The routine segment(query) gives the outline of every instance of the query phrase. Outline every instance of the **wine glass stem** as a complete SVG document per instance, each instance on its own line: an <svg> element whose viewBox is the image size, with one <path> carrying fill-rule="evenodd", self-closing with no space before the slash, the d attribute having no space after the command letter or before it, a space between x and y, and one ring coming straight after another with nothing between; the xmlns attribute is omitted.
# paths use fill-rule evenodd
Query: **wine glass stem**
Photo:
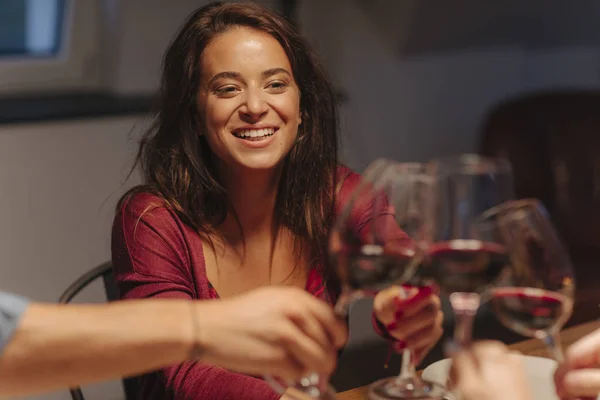
<svg viewBox="0 0 600 400"><path fill-rule="evenodd" d="M470 346L472 338L473 321L480 304L480 295L476 293L463 293L457 292L450 295L450 300L456 319L454 335L455 344L459 346L459 348L466 348Z"/></svg>
<svg viewBox="0 0 600 400"><path fill-rule="evenodd" d="M404 349L402 355L402 360L401 369L398 378L403 380L406 379L411 379L416 377L416 370L413 359L414 361L413 353L412 349Z"/></svg>
<svg viewBox="0 0 600 400"><path fill-rule="evenodd" d="M350 306L353 301L363 296L358 292L346 289L343 289L334 307L334 311L335 315L339 318L343 318L344 319L348 317L349 311Z"/></svg>
<svg viewBox="0 0 600 400"><path fill-rule="evenodd" d="M311 374L302 380L307 382L301 382L301 386L294 387L293 391L288 390L285 395L291 399L301 399L308 398L324 400L329 400L336 399L335 395L328 387L327 383L321 380L319 376L315 374ZM356 299L362 296L360 292L343 289L334 307L334 312L337 317L341 319L345 319L348 317L350 304ZM277 389L279 387L273 384L273 380L271 379L271 386Z"/></svg>
<svg viewBox="0 0 600 400"><path fill-rule="evenodd" d="M299 384L290 384L287 388L281 384L271 376L266 376L265 379L269 384L277 393L281 394L285 393L285 397L294 400L309 399L328 400L336 400L335 393L330 390L327 383L322 380L318 375L313 373L303 377ZM343 289L334 307L334 314L340 319L345 319L348 317L350 304L356 299L361 297L361 293L353 291L347 289Z"/></svg>
<svg viewBox="0 0 600 400"><path fill-rule="evenodd" d="M548 334L544 337L544 341L550 354L559 364L564 362L564 355L560 341L560 337L558 332Z"/></svg>

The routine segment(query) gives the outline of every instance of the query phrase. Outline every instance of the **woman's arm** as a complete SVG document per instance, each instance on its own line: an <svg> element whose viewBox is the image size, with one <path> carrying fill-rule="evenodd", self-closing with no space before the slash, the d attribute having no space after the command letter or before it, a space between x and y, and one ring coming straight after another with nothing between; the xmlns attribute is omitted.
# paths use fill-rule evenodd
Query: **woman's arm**
<svg viewBox="0 0 600 400"><path fill-rule="evenodd" d="M143 194L130 200L117 214L113 228L112 243L113 262L116 277L122 297L126 299L159 298L174 298L190 300L206 297L209 293L202 293L204 286L195 284L198 279L207 279L194 274L187 246L189 245L182 231L187 228L166 207L150 207L160 201ZM180 400L219 399L276 400L280 397L266 382L257 378L231 372L222 368L200 362L187 362L182 364L171 366L140 378L140 396L149 400L168 397Z"/></svg>

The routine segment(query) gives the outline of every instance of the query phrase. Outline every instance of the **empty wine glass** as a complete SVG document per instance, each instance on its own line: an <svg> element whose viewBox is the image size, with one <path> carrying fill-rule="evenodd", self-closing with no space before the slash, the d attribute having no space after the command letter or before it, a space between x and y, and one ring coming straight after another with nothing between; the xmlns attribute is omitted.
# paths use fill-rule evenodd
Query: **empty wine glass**
<svg viewBox="0 0 600 400"><path fill-rule="evenodd" d="M534 198L504 203L483 213L481 220L483 224L495 223L503 236L511 259L511 274L501 281L498 287L492 289L489 294L492 307L501 322L510 329L525 336L543 339L551 355L559 362L563 362L563 355L557 334L567 321L572 313L575 288L572 265L567 252L548 216L546 208Z"/></svg>
<svg viewBox="0 0 600 400"><path fill-rule="evenodd" d="M463 155L431 162L429 166L434 182L427 213L428 219L427 228L423 245L427 253L424 265L442 291L448 296L456 318L454 337L454 343L460 347L470 346L472 335L472 322L481 302L481 294L498 280L508 261L502 237L495 227L481 225L478 220L482 212L513 197L511 168L509 162L473 155Z"/></svg>
<svg viewBox="0 0 600 400"><path fill-rule="evenodd" d="M432 185L432 178L428 175L424 165L417 163L399 163L389 167L385 178L391 181L390 190L385 198L378 198L379 201L387 201L390 211L393 215L393 219L373 219L371 223L374 234L375 242L396 250L389 253L398 254L410 254L410 259L411 266L403 276L404 281L414 275L414 270L419 264L422 258L422 252L418 245L422 240L424 230L426 206ZM446 391L443 387L435 383L423 380L416 373L416 367L412 348L403 349L401 370L397 377L385 378L373 383L369 389L369 399L374 400L383 400L440 399L444 398ZM416 286L418 290L425 290L429 288ZM376 205L373 209L381 209ZM406 235L412 239L407 241Z"/></svg>

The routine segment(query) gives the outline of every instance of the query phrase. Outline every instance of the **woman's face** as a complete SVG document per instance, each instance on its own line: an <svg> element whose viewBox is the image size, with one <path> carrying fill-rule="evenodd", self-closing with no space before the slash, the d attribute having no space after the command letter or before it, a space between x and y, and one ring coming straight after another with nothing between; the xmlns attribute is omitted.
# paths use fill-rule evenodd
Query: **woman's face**
<svg viewBox="0 0 600 400"><path fill-rule="evenodd" d="M277 40L268 34L251 28L237 27L217 36L206 47L199 62L202 73L197 101L200 116L205 125L203 132L211 149L224 165L230 168L261 169L268 169L276 167L290 151L296 140L301 119L299 88L294 80L290 63L284 50Z"/></svg>

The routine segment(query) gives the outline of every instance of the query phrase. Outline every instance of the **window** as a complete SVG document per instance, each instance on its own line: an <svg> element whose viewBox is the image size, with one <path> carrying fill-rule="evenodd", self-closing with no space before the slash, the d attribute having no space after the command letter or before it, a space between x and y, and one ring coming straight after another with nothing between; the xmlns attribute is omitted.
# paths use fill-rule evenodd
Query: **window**
<svg viewBox="0 0 600 400"><path fill-rule="evenodd" d="M97 57L98 45L98 0L0 0L0 94L39 91L64 91L94 87L98 83L99 75L98 68L94 68L94 61Z"/></svg>
<svg viewBox="0 0 600 400"><path fill-rule="evenodd" d="M0 57L30 56L34 57L57 56L61 49L64 26L65 6L65 0L36 0L32 1L14 0L0 0L0 48Z"/></svg>

